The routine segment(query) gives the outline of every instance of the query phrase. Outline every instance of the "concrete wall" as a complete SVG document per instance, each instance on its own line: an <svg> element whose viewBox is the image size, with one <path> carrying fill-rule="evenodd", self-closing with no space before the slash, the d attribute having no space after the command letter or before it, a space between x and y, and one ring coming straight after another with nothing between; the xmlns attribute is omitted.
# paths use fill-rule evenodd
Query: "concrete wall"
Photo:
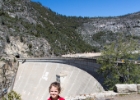
<svg viewBox="0 0 140 100"><path fill-rule="evenodd" d="M46 100L49 96L48 88L50 84L51 83L55 81L56 81L56 76L59 75L61 76L61 82L62 90L61 95L65 97L74 96L81 94L86 94L91 93L100 92L104 91L103 87L100 84L96 79L92 76L96 69L96 68L93 67L98 67L94 62L94 64L90 62L90 60L87 61L82 59L64 59L46 59L48 60L40 59L35 59L33 60L29 59L24 62L25 63L20 62L19 68L17 74L17 75L13 89L17 92L21 94L23 100ZM81 70L84 69L86 70ZM87 73L86 71L87 69Z"/></svg>

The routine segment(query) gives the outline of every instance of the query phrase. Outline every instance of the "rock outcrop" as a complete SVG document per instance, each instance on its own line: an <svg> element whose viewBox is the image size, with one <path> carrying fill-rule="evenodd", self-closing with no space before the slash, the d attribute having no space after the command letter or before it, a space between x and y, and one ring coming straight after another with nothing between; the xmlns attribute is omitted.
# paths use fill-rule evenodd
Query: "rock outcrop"
<svg viewBox="0 0 140 100"><path fill-rule="evenodd" d="M122 16L112 17L103 17L91 18L89 22L85 23L80 27L79 28L77 31L83 36L83 40L84 40L89 44L95 46L99 46L99 47L103 45L105 43L109 43L114 40L110 40L111 37L110 37L106 35L110 33L110 32L114 33L112 35L111 33L112 37L117 37L114 35L116 35L115 33L122 33L127 35L138 36L139 38L140 34L140 22L139 15L140 17L140 12L135 13ZM93 39L95 34L98 34L99 32L103 32L106 34L102 34L101 39L102 40L99 44L99 41ZM104 40L106 41L103 41Z"/></svg>
<svg viewBox="0 0 140 100"><path fill-rule="evenodd" d="M44 38L28 37L27 38L23 37L22 36L23 40L24 41L21 41L19 36L15 37L12 36L8 39L10 39L10 43L6 45L5 44L5 49L4 53L7 55L10 55L8 56L12 55L14 56L19 55L19 57L37 57L50 56L49 51L51 48L49 44Z"/></svg>
<svg viewBox="0 0 140 100"><path fill-rule="evenodd" d="M50 45L47 40L43 37L38 37L31 34L30 34L31 32L35 34L37 33L36 30L27 30L28 26L26 28L25 26L29 23L33 25L36 25L36 23L40 23L39 22L36 16L36 12L31 5L31 4L30 0L0 0L0 57L4 58L9 56L10 57L15 57L19 58L20 57L49 57L50 55L51 46ZM33 10L32 11L32 12L29 11Z"/></svg>
<svg viewBox="0 0 140 100"><path fill-rule="evenodd" d="M10 58L7 59L2 61L1 59L0 64L0 97L5 95L5 94L13 89L14 82L18 68L19 64L17 60L15 59L8 59Z"/></svg>

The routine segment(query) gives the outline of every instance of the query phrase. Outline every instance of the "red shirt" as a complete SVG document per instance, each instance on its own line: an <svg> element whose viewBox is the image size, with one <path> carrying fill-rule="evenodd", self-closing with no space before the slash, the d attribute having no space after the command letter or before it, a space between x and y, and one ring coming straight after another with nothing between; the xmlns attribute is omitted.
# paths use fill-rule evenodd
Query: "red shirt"
<svg viewBox="0 0 140 100"><path fill-rule="evenodd" d="M64 98L59 96L58 99L59 100L66 100ZM48 100L52 100L51 96L50 98L49 96Z"/></svg>

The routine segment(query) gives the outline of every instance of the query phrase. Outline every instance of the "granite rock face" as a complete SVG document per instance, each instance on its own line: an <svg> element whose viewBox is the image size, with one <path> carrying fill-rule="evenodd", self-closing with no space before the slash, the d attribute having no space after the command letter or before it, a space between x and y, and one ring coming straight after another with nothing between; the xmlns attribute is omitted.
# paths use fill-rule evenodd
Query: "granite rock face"
<svg viewBox="0 0 140 100"><path fill-rule="evenodd" d="M5 44L5 48L4 53L8 55L12 55L14 56L18 55L20 57L33 57L31 56L36 57L42 57L51 55L49 53L49 51L51 48L49 44L44 38L40 38L32 37L33 38L27 37L28 38L24 37L23 36L24 42L22 42L20 41L20 37L16 36L18 37L15 37L11 36L10 39L10 43L6 45Z"/></svg>
<svg viewBox="0 0 140 100"><path fill-rule="evenodd" d="M107 34L111 33L109 32L116 33L121 33L129 35L138 36L139 38L140 34L140 12L136 12L138 13L134 13L122 16L112 17L101 17L91 18L89 22L85 23L80 27L77 30L79 33L80 34L83 36L83 40L87 42L89 44L95 46L100 46L104 44L100 43L99 43L93 39L93 36L98 33L101 32L105 32L107 36ZM102 38L103 41L105 37L105 43L110 43L113 41L111 40L110 42L109 36L103 37ZM114 37L116 37L115 35ZM113 38L113 35L112 36Z"/></svg>
<svg viewBox="0 0 140 100"><path fill-rule="evenodd" d="M30 34L31 32L35 34L37 34L37 32L35 29L29 30L27 30L28 27L27 25L28 23L34 25L36 25L36 23L40 23L35 15L36 15L36 11L33 8L30 3L31 3L30 0L4 0L6 1L0 0L0 10L1 8L0 15L0 57L2 57L4 58L8 56L13 57L49 57L50 55L50 51L51 47L47 40L45 38L41 37L37 37L33 35ZM22 24L25 23L24 25ZM17 22L16 20L17 18ZM26 25L27 27L25 27Z"/></svg>

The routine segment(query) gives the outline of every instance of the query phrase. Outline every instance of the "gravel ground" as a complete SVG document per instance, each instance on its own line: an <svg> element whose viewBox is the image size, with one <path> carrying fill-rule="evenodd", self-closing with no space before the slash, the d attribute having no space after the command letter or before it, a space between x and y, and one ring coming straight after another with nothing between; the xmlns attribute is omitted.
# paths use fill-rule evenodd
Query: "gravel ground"
<svg viewBox="0 0 140 100"><path fill-rule="evenodd" d="M123 95L117 96L113 99L116 100L140 100L140 94L130 94L128 95Z"/></svg>
<svg viewBox="0 0 140 100"><path fill-rule="evenodd" d="M108 98L105 100L140 100L140 94L136 94L132 93L134 94L122 95L115 96L112 98Z"/></svg>

